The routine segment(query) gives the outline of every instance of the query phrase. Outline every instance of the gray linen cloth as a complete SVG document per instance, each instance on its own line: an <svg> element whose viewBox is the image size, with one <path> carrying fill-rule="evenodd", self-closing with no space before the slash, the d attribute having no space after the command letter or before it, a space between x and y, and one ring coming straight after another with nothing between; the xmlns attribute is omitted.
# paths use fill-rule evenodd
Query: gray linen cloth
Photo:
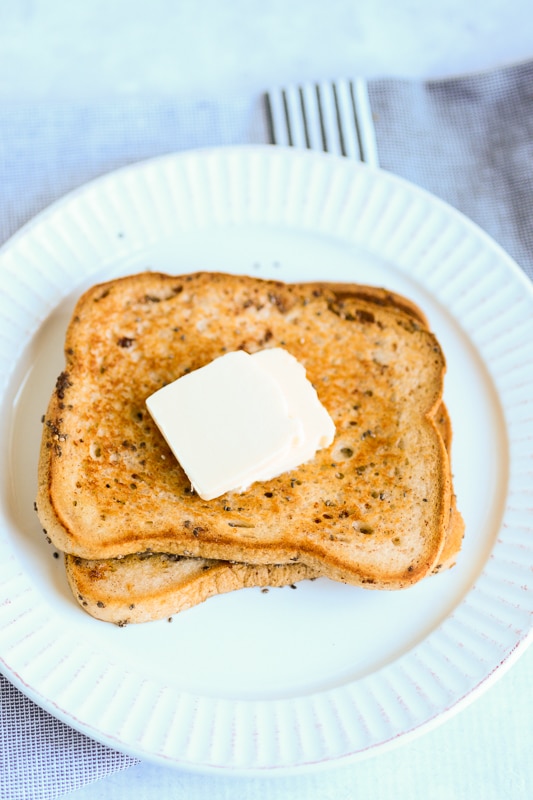
<svg viewBox="0 0 533 800"><path fill-rule="evenodd" d="M373 118L380 166L422 186L457 207L494 237L533 279L533 63L525 63L489 73L431 82L388 80L369 81L367 88ZM97 176L140 159L189 148L239 144L269 143L269 128L264 98L182 101L152 97L117 97L74 105L5 103L0 108L0 244L35 214L68 191ZM26 698L4 676L0 676L0 798L53 798L135 763L135 759L104 747L52 717Z"/></svg>
<svg viewBox="0 0 533 800"><path fill-rule="evenodd" d="M381 80L368 83L368 92L373 115L380 166L408 179L447 201L487 231L533 279L533 63L526 63L495 72L426 83Z"/></svg>

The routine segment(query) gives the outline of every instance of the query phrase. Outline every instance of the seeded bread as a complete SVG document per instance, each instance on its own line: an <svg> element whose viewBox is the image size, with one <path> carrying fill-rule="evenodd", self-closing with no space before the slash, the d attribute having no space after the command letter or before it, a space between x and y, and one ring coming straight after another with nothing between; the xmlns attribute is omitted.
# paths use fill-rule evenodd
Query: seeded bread
<svg viewBox="0 0 533 800"><path fill-rule="evenodd" d="M80 298L67 333L65 369L59 377L45 417L39 471L38 514L55 546L67 553L87 559L107 559L146 551L252 564L299 563L328 577L374 588L394 589L408 586L432 572L440 564L452 512L453 496L449 458L436 420L442 401L445 361L441 347L414 306L392 294L363 287L317 283L293 285L241 276L207 273L177 276L144 273L94 287ZM241 494L231 492L207 503L191 492L189 483L146 410L145 398L165 384L229 351L243 348L250 352L273 346L283 346L301 362L337 427L333 445L299 468Z"/></svg>
<svg viewBox="0 0 533 800"><path fill-rule="evenodd" d="M66 573L72 593L84 610L95 618L121 625L150 621L166 618L199 604L213 596L249 587L277 587L292 585L301 580L317 577L305 564L252 565L161 554L144 554L130 555L123 558L90 561L66 554L65 559Z"/></svg>
<svg viewBox="0 0 533 800"><path fill-rule="evenodd" d="M313 579L321 576L303 563L279 565L253 565L151 553L144 553L117 558L93 561L65 554L65 564L68 581L74 597L85 611L97 619L114 623L120 626L166 618L199 604L216 595L248 587L276 587L295 584L306 579ZM454 566L464 533L464 524L453 497L449 525L443 550L434 572L443 571ZM451 447L452 431L450 419L443 403L435 419L447 449Z"/></svg>
<svg viewBox="0 0 533 800"><path fill-rule="evenodd" d="M456 498L455 494L451 494L450 519L445 543L439 559L433 571L437 572L449 569L454 566L461 548L465 530L464 520L457 507ZM448 410L443 402L436 416L437 425L448 453L449 461L451 461L452 437L452 426Z"/></svg>
<svg viewBox="0 0 533 800"><path fill-rule="evenodd" d="M167 618L201 603L212 597L242 588L294 586L298 582L321 576L303 563L272 565L255 565L153 553L131 555L113 559L89 560L65 554L66 575L73 595L83 609L94 618L121 626ZM449 532L439 563L433 572L440 572L453 566L461 544L464 527L460 515L454 510Z"/></svg>

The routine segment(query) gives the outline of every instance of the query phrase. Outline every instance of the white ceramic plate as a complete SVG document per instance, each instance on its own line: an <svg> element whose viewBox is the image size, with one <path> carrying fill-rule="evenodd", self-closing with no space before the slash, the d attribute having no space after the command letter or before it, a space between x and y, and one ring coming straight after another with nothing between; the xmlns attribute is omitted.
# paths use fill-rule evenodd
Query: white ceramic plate
<svg viewBox="0 0 533 800"><path fill-rule="evenodd" d="M423 731L469 701L525 648L531 630L533 541L533 372L529 353L533 336L533 289L524 275L488 237L448 206L397 178L344 159L280 148L256 147L182 153L135 165L95 181L63 199L23 229L0 251L0 342L3 457L1 462L0 573L0 667L10 680L52 714L103 743L148 760L189 769L254 774L295 771L352 760ZM453 466L458 503L466 522L465 546L454 569L400 593L373 592L320 580L264 593L251 589L219 597L168 621L122 628L92 620L71 598L61 564L44 538L33 509L41 419L62 363L62 342L67 321L77 295L90 283L146 268L177 273L206 268L291 280L332 279L383 285L408 295L425 310L449 360L445 396L454 425Z"/></svg>

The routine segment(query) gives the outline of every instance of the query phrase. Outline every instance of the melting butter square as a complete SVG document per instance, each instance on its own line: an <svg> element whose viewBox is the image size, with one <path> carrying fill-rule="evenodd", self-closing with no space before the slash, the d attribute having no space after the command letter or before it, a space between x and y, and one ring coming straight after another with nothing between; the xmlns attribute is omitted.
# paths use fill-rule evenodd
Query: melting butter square
<svg viewBox="0 0 533 800"><path fill-rule="evenodd" d="M268 480L312 457L318 448L332 442L335 427L305 375L305 370L295 358L281 348L274 348L253 355L240 351L225 354L203 367L180 378L151 395L146 402L148 410L189 479L194 490L206 501L233 490L243 491L256 481Z"/></svg>

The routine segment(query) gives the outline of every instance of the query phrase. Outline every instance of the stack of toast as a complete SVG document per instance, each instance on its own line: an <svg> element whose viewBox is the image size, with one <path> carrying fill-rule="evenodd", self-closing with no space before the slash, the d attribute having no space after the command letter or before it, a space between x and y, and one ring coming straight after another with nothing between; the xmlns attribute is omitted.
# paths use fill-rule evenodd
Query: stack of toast
<svg viewBox="0 0 533 800"><path fill-rule="evenodd" d="M44 530L56 548L64 553L68 580L75 598L92 616L122 625L168 617L217 594L248 586L281 586L320 576L367 588L389 590L405 588L456 562L465 527L456 506L450 465L451 425L443 400L445 357L422 312L407 299L380 288L319 282L291 284L245 276L205 272L176 276L147 272L96 285L79 299L66 334L64 371L59 376L43 421L37 509ZM146 409L145 400L159 388L229 352L243 349L250 353L269 347L282 347L298 359L334 422L336 434L333 444L299 467L266 482L207 501L193 492L187 477Z"/></svg>

